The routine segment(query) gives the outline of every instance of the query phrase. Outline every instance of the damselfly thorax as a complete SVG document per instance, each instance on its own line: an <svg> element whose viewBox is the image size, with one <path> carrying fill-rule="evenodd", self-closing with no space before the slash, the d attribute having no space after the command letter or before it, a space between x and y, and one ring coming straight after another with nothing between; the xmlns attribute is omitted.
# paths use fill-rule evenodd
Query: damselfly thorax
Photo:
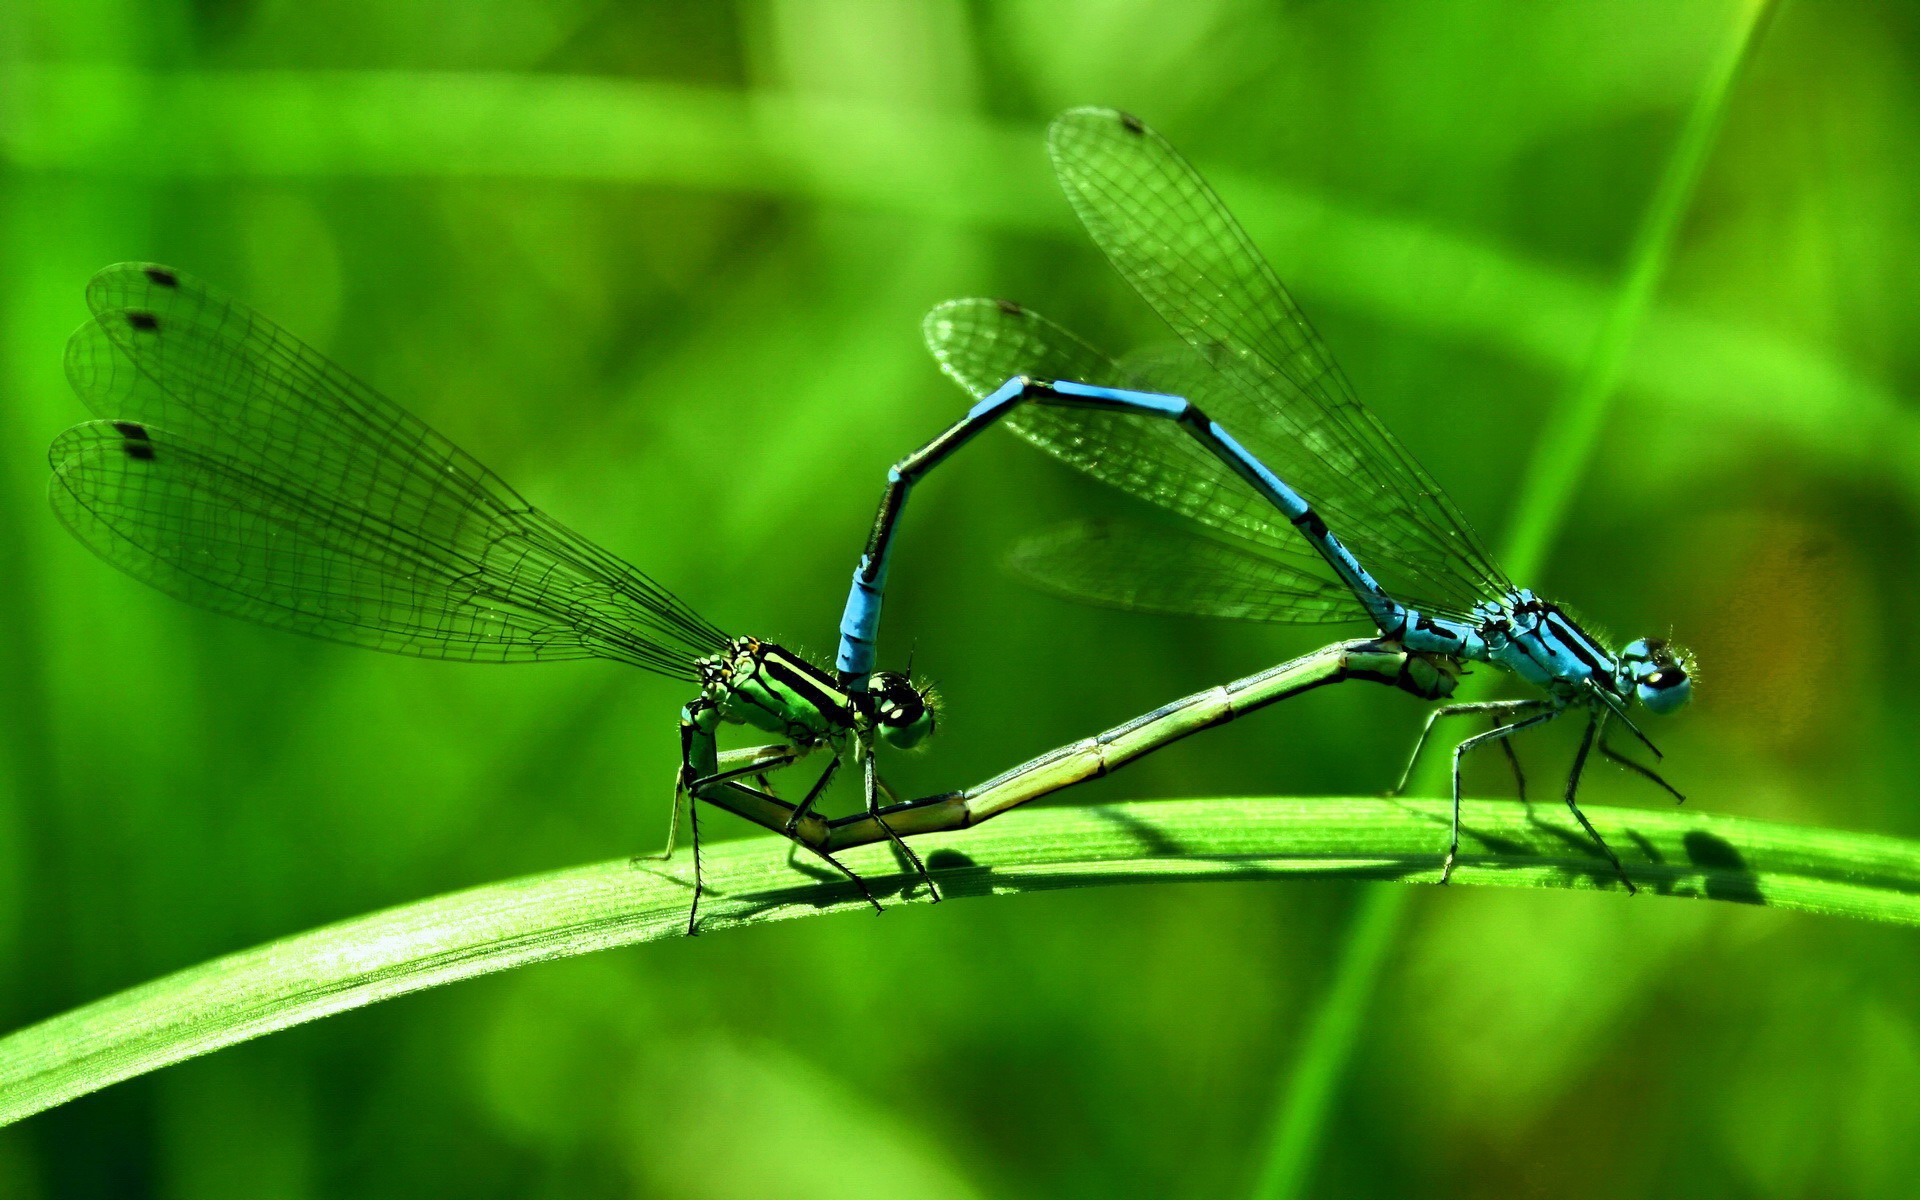
<svg viewBox="0 0 1920 1200"><path fill-rule="evenodd" d="M1408 609L1397 627L1386 632L1414 651L1444 654L1470 662L1489 662L1542 689L1560 706L1581 702L1623 708L1636 699L1654 713L1667 713L1683 705L1690 694L1690 679L1681 657L1663 639L1638 639L1618 654L1558 606L1525 589L1515 589L1500 601L1478 604L1471 622L1428 616Z"/></svg>
<svg viewBox="0 0 1920 1200"><path fill-rule="evenodd" d="M761 730L804 752L823 746L842 748L850 736L872 735L896 748L911 748L933 732L936 719L924 692L899 673L883 672L873 676L866 691L854 692L840 686L834 675L778 644L751 637L732 638L725 652L698 661L702 697L711 701L713 719Z"/></svg>

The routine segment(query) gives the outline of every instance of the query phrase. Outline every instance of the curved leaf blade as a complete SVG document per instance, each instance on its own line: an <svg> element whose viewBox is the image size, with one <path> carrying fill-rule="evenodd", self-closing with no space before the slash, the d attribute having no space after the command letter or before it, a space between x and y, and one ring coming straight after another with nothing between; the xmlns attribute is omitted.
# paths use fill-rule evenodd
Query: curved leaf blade
<svg viewBox="0 0 1920 1200"><path fill-rule="evenodd" d="M689 894L690 863L635 863L624 859L495 883L344 921L195 966L38 1023L0 1040L0 1123L9 1123L138 1075L265 1034L424 989L513 967L680 935ZM1346 798L1252 798L1168 801L1028 810L970 831L918 839L945 895L956 898L1120 884L1318 877L1435 882L1447 819L1445 802ZM1712 899L1920 926L1920 841L1686 812L1587 808L1647 894ZM1618 889L1609 864L1594 855L1569 818L1532 816L1513 802L1470 802L1465 809L1463 856L1452 877L1457 885ZM802 875L786 865L789 843L774 837L714 845L704 856L710 893L702 902L704 931L865 907L844 879ZM886 880L891 859L883 846L850 851L848 863L877 883Z"/></svg>

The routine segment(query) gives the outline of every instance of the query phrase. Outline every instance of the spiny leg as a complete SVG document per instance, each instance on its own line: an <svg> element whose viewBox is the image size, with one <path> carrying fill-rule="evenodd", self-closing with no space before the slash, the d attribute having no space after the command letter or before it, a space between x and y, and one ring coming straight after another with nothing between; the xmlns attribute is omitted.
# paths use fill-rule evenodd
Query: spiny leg
<svg viewBox="0 0 1920 1200"><path fill-rule="evenodd" d="M798 822L804 819L838 766L838 759L832 762L819 780L813 785L799 806L786 803L768 786L763 769L765 764L755 764L719 772L693 780L688 787L692 794L705 797L715 788L723 785L734 788L742 793L773 802L780 808L791 810L783 828L776 830L791 839ZM740 782L749 777L762 786L752 788ZM797 761L799 755L794 755L788 762Z"/></svg>
<svg viewBox="0 0 1920 1200"><path fill-rule="evenodd" d="M1603 728L1599 736L1598 747L1602 754L1612 761L1629 769L1654 783L1673 796L1678 803L1684 803L1687 797L1651 768L1644 765L1615 750L1609 745L1608 738L1609 728Z"/></svg>
<svg viewBox="0 0 1920 1200"><path fill-rule="evenodd" d="M806 848L840 872L856 885L865 901L878 913L884 910L863 878L843 863L830 852L822 848L807 846ZM796 840L793 844L804 845Z"/></svg>
<svg viewBox="0 0 1920 1200"><path fill-rule="evenodd" d="M745 778L753 778L758 788L740 787L744 793L778 802L780 807L793 808L778 799L767 773L791 765L802 757L801 753L783 745L773 744L725 753L719 756L721 760L745 761L746 765L723 769L714 774L695 779L687 787L689 794L705 796L711 788L723 785L732 785ZM794 835L794 827L804 814L804 806L796 811L779 831L790 841L787 865L792 866L795 861L794 852L800 842ZM817 795L817 787L805 801L809 807ZM764 752L778 748L782 753L769 755Z"/></svg>
<svg viewBox="0 0 1920 1200"><path fill-rule="evenodd" d="M694 885L688 920L687 935L695 937L698 906L703 887L697 820L697 798L690 785L694 782L696 758L702 762L714 762L714 747L710 732L702 727L702 721L711 713L712 703L703 698L690 703L683 711L680 728L682 748L681 764L677 770L666 845L658 855L636 855L631 861L669 861L675 849L681 798L686 795L694 862Z"/></svg>
<svg viewBox="0 0 1920 1200"><path fill-rule="evenodd" d="M780 832L789 842L788 866L795 864L794 850L804 848L817 855L856 884L865 900L879 912L882 908L863 878L828 852L802 840L795 832L799 824L811 810L839 768L840 760L836 756L811 787L807 795L798 806L781 805L793 809ZM754 754L758 760L741 767L723 771L693 781L689 788L690 795L705 796L711 787L724 786L744 794L779 803L779 798L771 793L745 785L738 780L748 776L761 779L759 772L768 768L789 765L801 757L801 753L787 747L783 753L759 757L768 747L757 747L750 750L730 753L729 757Z"/></svg>
<svg viewBox="0 0 1920 1200"><path fill-rule="evenodd" d="M800 822L812 810L818 799L837 772L842 761L837 755L830 760L828 765L790 816L782 831L790 842L787 864L790 868L795 862L795 853L802 843L795 833Z"/></svg>
<svg viewBox="0 0 1920 1200"><path fill-rule="evenodd" d="M1457 744L1453 752L1452 773L1452 816L1450 842L1443 864L1441 885L1447 884L1457 855L1461 814L1462 789L1461 784L1462 762L1468 752L1486 742L1507 739L1525 729L1543 724L1560 716L1564 710L1551 708L1487 732L1472 736ZM1543 701L1510 702L1538 706Z"/></svg>
<svg viewBox="0 0 1920 1200"><path fill-rule="evenodd" d="M771 771L781 769L799 760L798 753L790 752L763 760L757 759L742 766L725 769L693 781L693 789L703 789L713 785L751 777L771 791L767 786L766 775ZM754 751L764 750L768 747L754 747Z"/></svg>
<svg viewBox="0 0 1920 1200"><path fill-rule="evenodd" d="M681 775L677 771L670 814L669 828L663 850L654 854L636 854L630 857L630 862L635 863L646 861L666 862L671 860L676 844L680 805L685 788Z"/></svg>
<svg viewBox="0 0 1920 1200"><path fill-rule="evenodd" d="M841 764L841 757L837 755L830 760L828 765L786 822L785 834L791 839L800 821L812 810L819 797L836 774Z"/></svg>
<svg viewBox="0 0 1920 1200"><path fill-rule="evenodd" d="M1491 715L1499 727L1511 728L1503 724L1506 719L1527 711L1545 707L1547 702L1535 699L1463 703L1444 706L1431 711L1409 757L1401 777L1388 796L1399 796L1405 791L1417 761L1437 722L1450 717L1483 713Z"/></svg>
<svg viewBox="0 0 1920 1200"><path fill-rule="evenodd" d="M693 845L695 874L694 895L688 918L688 936L697 935L697 912L704 885L698 834L698 805L703 799L727 807L709 798L718 789L730 789L758 798L778 808L790 807L774 795L754 789L730 777L765 771L774 759L785 757L789 751L777 751L771 756L764 755L765 747L744 753L744 765L722 771L716 743L717 705L710 696L703 695L683 708L681 725L682 745L681 785L688 794L688 814ZM835 868L852 880L877 911L880 907L863 880L827 852L808 846ZM742 753L727 755L729 762L743 763Z"/></svg>
<svg viewBox="0 0 1920 1200"><path fill-rule="evenodd" d="M697 806L698 796L690 792L688 796L687 810L690 828L695 882L693 896L688 915L687 936L697 936L697 919L698 907L703 891L703 881L698 828Z"/></svg>
<svg viewBox="0 0 1920 1200"><path fill-rule="evenodd" d="M1499 739L1498 743L1504 752L1515 780L1517 796L1524 806L1528 803L1525 774L1519 759L1513 740L1509 738ZM1493 729L1498 730L1504 728L1510 723L1502 717L1496 715L1493 719Z"/></svg>
<svg viewBox="0 0 1920 1200"><path fill-rule="evenodd" d="M843 864L828 851L809 844L796 836L787 834L790 844L801 846L815 854L844 875L859 888L863 898L878 912L883 910L862 877ZM785 806L778 798L739 782L734 781L718 785L744 794ZM704 798L697 791L696 798ZM689 812L694 810L690 805Z"/></svg>
<svg viewBox="0 0 1920 1200"><path fill-rule="evenodd" d="M1579 747L1568 781L1565 797L1566 804L1581 826L1600 848L1612 864L1631 895L1638 891L1617 856L1579 808L1576 801L1577 788L1589 753L1602 731L1608 716L1604 711L1595 711L1591 715Z"/></svg>
<svg viewBox="0 0 1920 1200"><path fill-rule="evenodd" d="M703 879L698 836L697 809L698 798L706 788L748 775L755 775L790 764L799 757L790 747L772 745L755 747L721 756L737 761L746 755L749 764L697 779L690 779L695 754L712 748L700 745L703 732L695 722L683 720L683 762L677 775L666 846L659 855L635 856L656 861L670 861L675 845L682 793L686 795L694 862L694 893L689 912L687 935L697 936L697 909L703 890Z"/></svg>
<svg viewBox="0 0 1920 1200"><path fill-rule="evenodd" d="M840 872L856 885L862 896L877 913L884 911L868 885L862 877L844 864L830 852L820 847L807 846L806 848ZM796 839L793 844L804 845Z"/></svg>
<svg viewBox="0 0 1920 1200"><path fill-rule="evenodd" d="M863 759L865 792L867 811L893 844L908 860L927 887L933 902L938 903L943 898L919 855L902 840L880 812L879 798L881 787L871 747L856 739L856 749Z"/></svg>

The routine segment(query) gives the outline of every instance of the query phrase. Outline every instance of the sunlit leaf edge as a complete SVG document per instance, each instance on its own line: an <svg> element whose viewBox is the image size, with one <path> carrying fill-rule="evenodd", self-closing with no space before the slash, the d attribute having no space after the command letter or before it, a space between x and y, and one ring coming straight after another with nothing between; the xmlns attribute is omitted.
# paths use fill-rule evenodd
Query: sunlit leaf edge
<svg viewBox="0 0 1920 1200"><path fill-rule="evenodd" d="M682 935L689 897L690 857L668 864L616 860L495 883L347 920L195 966L38 1023L0 1040L0 1122L11 1122L131 1077L267 1033L418 990L525 964ZM1435 883L1447 821L1443 802L1348 798L1167 800L1025 811L972 831L919 840L948 899L1103 885L1322 877ZM1920 841L1670 810L1591 809L1589 816L1628 863L1647 903L1660 896L1703 898L1920 926ZM1457 885L1621 889L1566 815L1498 801L1469 803ZM704 858L710 892L702 907L702 932L863 908L852 886L803 861L791 865L785 841L755 838L712 846ZM904 879L884 848L869 847L846 856L895 905Z"/></svg>

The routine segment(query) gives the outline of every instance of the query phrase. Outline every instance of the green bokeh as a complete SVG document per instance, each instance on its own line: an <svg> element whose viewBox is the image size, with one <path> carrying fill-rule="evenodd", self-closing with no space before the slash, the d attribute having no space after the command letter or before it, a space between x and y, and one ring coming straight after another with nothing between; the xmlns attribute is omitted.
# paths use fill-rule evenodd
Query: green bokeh
<svg viewBox="0 0 1920 1200"><path fill-rule="evenodd" d="M664 830L681 687L608 664L489 669L402 660L305 642L192 612L109 571L58 529L43 500L45 443L81 415L58 365L91 271L123 258L169 261L249 300L439 426L556 515L642 565L719 623L825 653L885 467L962 407L918 345L919 314L953 295L1011 295L1117 346L1160 335L1079 234L1047 173L1041 129L1059 107L1108 102L1140 112L1204 166L1298 292L1368 399L1498 542L1538 431L1588 355L1684 113L1745 10L1729 0L1563 4L931 3L843 0L635 6L549 0L26 4L0 13L0 910L0 1016L8 1029L222 952L456 887L654 847ZM0 1195L28 1197L1229 1196L1252 1185L1276 1092L1338 955L1358 889L1318 883L1107 890L800 922L532 968L351 1013L128 1083L0 1132ZM1540 587L1617 633L1672 632L1700 654L1699 703L1662 731L1672 776L1704 809L1914 835L1917 536L1920 307L1920 24L1906 7L1855 2L1787 7L1743 76ZM1415 897L1333 1107L1315 1189L1327 1195L1907 1196L1920 1169L1920 976L1911 932L1727 907L1465 889ZM1023 591L996 568L1018 535L1124 503L996 434L919 492L896 565L883 662L914 655L950 706L938 744L893 768L909 791L946 789L1314 643L1303 633L1086 611ZM1067 798L1381 790L1420 717L1404 696L1358 688L1317 694L1181 746ZM1594 773L1595 800L1659 803L1626 775ZM1573 747L1551 733L1527 746L1543 778Z"/></svg>

